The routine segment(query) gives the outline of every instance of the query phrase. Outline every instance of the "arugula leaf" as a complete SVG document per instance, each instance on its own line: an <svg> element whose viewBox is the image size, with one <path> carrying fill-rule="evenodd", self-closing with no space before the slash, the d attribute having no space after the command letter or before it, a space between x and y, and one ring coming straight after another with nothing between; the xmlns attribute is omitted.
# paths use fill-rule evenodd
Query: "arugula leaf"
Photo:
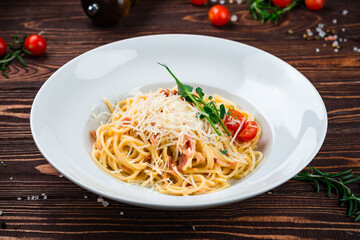
<svg viewBox="0 0 360 240"><path fill-rule="evenodd" d="M224 104L221 104L220 107L220 118L223 119L226 112Z"/></svg>
<svg viewBox="0 0 360 240"><path fill-rule="evenodd" d="M194 87L185 84L181 84L183 85L183 87L179 86L179 83L178 85L178 89L179 93L182 97L186 97L187 96L186 91L191 92L192 92L193 88Z"/></svg>
<svg viewBox="0 0 360 240"><path fill-rule="evenodd" d="M197 87L195 91L198 93L200 98L204 98L202 97L205 95L200 87Z"/></svg>
<svg viewBox="0 0 360 240"><path fill-rule="evenodd" d="M224 150L220 149L220 152L225 155L226 153L227 155L228 150L226 149Z"/></svg>

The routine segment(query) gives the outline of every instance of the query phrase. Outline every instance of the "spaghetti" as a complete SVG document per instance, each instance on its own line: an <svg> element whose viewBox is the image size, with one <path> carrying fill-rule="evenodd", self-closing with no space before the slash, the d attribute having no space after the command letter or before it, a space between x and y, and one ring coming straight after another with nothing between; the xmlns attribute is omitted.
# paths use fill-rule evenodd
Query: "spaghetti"
<svg viewBox="0 0 360 240"><path fill-rule="evenodd" d="M234 136L228 136L218 123L218 129L221 133L220 137L206 120L198 117L202 114L194 104L188 102L178 94L176 89L170 90L160 90L144 94L140 93L117 103L113 106L105 99L106 104L111 112L111 116L107 123L103 124L94 131L89 131L95 140L92 150L92 158L99 167L116 178L129 183L137 183L144 187L149 187L163 193L173 195L192 195L210 193L230 187L229 179L242 179L253 170L263 158L262 152L256 150L261 134L261 130L259 126L255 137L249 141L242 142L237 139L241 125L237 131L232 132ZM232 103L215 94L212 99L218 104L224 104L228 114L230 109L237 109L245 118L237 124L244 125L244 121L254 121L254 116L250 113L239 109Z"/></svg>

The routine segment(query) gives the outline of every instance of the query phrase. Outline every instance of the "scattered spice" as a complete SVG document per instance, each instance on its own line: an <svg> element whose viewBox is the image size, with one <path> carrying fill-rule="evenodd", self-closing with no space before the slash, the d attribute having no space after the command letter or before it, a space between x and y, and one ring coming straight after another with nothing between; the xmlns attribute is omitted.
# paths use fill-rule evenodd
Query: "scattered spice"
<svg viewBox="0 0 360 240"><path fill-rule="evenodd" d="M290 35L294 35L292 34L294 33L292 29L290 29L286 32Z"/></svg>
<svg viewBox="0 0 360 240"><path fill-rule="evenodd" d="M103 201L102 204L105 208L106 207L109 205L109 202L107 201Z"/></svg>
<svg viewBox="0 0 360 240"><path fill-rule="evenodd" d="M19 201L23 199L20 197L17 198L18 202Z"/></svg>
<svg viewBox="0 0 360 240"><path fill-rule="evenodd" d="M64 176L61 174L58 176L61 178Z"/></svg>
<svg viewBox="0 0 360 240"><path fill-rule="evenodd" d="M123 213L121 210L120 215L124 215L124 211Z"/></svg>
<svg viewBox="0 0 360 240"><path fill-rule="evenodd" d="M2 166L5 167L8 165L2 161L1 162Z"/></svg>
<svg viewBox="0 0 360 240"><path fill-rule="evenodd" d="M237 15L233 14L235 15L232 15L230 19L232 23L233 22L236 22L238 19Z"/></svg>

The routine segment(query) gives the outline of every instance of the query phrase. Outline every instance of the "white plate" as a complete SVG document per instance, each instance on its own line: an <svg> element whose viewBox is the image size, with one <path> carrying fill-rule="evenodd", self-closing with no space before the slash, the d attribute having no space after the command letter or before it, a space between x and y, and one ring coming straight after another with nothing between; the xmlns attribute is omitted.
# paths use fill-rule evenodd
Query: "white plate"
<svg viewBox="0 0 360 240"><path fill-rule="evenodd" d="M268 191L287 181L309 164L320 148L325 138L327 127L327 115L323 101L313 85L298 71L283 61L274 56L253 47L236 42L218 38L194 35L155 35L129 39L108 44L85 53L67 63L52 75L41 88L34 101L31 112L31 129L36 145L44 156L56 169L73 182L99 195L115 200L140 206L165 209L194 209L218 206L246 199ZM97 112L103 105L104 96L115 100L134 94L140 91L155 90L160 87L175 86L175 82L165 69L157 64L157 61L167 64L181 81L196 86L201 86L207 94L218 93L235 102L241 107L254 113L263 128L263 135L259 146L266 157L253 172L245 178L234 182L230 188L214 193L196 196L172 196L149 191L136 185L128 184L114 178L103 171L93 162L90 156L91 143L88 131L94 129L96 125L90 116L93 112L93 105L97 106Z"/></svg>

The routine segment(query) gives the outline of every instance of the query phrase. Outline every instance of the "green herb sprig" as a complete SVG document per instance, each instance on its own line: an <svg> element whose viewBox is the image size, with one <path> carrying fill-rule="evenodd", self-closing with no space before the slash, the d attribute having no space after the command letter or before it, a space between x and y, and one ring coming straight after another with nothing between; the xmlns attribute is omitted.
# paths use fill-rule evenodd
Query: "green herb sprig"
<svg viewBox="0 0 360 240"><path fill-rule="evenodd" d="M292 3L287 6L283 8L278 7L273 5L271 0L251 0L249 3L249 10L255 20L261 19L262 23L271 21L275 23L276 24L278 24L279 18L284 14L290 11L294 8L303 4L305 0L296 0L292 1Z"/></svg>
<svg viewBox="0 0 360 240"><path fill-rule="evenodd" d="M19 33L15 34L17 35L12 36L13 41L11 45L9 45L11 52L7 54L4 58L0 60L0 71L1 69L3 75L7 78L9 78L9 76L6 71L8 68L8 66L13 60L18 59L24 67L28 66L23 59L21 55L24 54L28 54L32 55L32 53L28 51L24 48L24 44L25 40L27 37L27 35L24 35L23 38L19 38Z"/></svg>
<svg viewBox="0 0 360 240"><path fill-rule="evenodd" d="M326 190L329 198L331 197L331 193L334 192L341 197L340 198L341 206L344 206L346 203L348 207L348 217L355 215L354 221L358 221L360 218L360 197L355 196L353 192L347 185L354 182L360 180L360 176L354 177L351 169L343 172L331 174L322 172L319 170L309 165L309 172L303 172L296 175L293 179L312 182L315 182L316 186L316 192L319 193L320 191L320 183L326 184Z"/></svg>
<svg viewBox="0 0 360 240"><path fill-rule="evenodd" d="M220 132L214 124L220 123L222 127L225 131L228 136L231 136L228 130L225 126L222 120L226 113L225 107L222 103L218 109L215 101L206 102L203 98L205 95L200 87L195 90L198 95L192 93L194 87L181 83L171 71L166 64L158 63L160 65L166 68L171 75L172 75L176 82L178 86L178 90L180 95L185 98L188 102L193 103L205 114L200 114L200 118L206 118L219 136L221 136ZM208 100L212 100L214 98L211 96L209 96Z"/></svg>

